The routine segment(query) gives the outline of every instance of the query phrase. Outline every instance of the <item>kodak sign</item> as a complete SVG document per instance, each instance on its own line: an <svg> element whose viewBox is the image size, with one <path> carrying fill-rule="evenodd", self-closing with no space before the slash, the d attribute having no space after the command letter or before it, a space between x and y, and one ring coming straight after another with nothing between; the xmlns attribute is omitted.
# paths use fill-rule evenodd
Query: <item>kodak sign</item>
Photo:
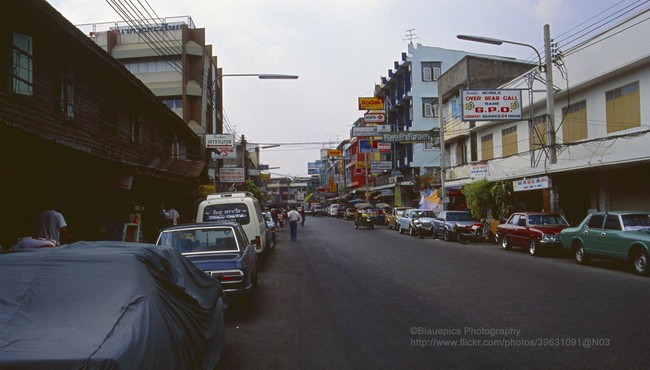
<svg viewBox="0 0 650 370"><path fill-rule="evenodd" d="M380 110L384 109L384 98L382 97L360 97L358 98L359 110Z"/></svg>

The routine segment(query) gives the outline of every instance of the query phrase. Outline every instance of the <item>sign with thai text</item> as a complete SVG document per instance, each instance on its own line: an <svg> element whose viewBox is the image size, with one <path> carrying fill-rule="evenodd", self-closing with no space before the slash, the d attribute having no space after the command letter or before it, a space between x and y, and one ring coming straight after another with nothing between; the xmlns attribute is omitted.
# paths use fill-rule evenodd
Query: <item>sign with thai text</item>
<svg viewBox="0 0 650 370"><path fill-rule="evenodd" d="M517 180L513 181L513 191L524 191L551 188L551 179L547 176L541 176L541 177L526 179Z"/></svg>
<svg viewBox="0 0 650 370"><path fill-rule="evenodd" d="M219 175L220 182L225 183L231 183L244 182L245 180L244 172L244 168L220 168Z"/></svg>
<svg viewBox="0 0 650 370"><path fill-rule="evenodd" d="M426 142L432 142L433 138L432 131L403 131L399 132L388 132L382 133L382 139L384 143L403 143Z"/></svg>
<svg viewBox="0 0 650 370"><path fill-rule="evenodd" d="M377 126L363 126L359 127L353 127L352 130L352 136L357 137L361 136L365 137L370 136L375 136L378 134L377 131Z"/></svg>
<svg viewBox="0 0 650 370"><path fill-rule="evenodd" d="M378 143L377 144L377 148L380 153L390 153L391 151L391 145L390 143L386 143L380 142Z"/></svg>
<svg viewBox="0 0 650 370"><path fill-rule="evenodd" d="M522 120L521 90L513 89L495 89L493 90L461 90L462 116L462 121Z"/></svg>

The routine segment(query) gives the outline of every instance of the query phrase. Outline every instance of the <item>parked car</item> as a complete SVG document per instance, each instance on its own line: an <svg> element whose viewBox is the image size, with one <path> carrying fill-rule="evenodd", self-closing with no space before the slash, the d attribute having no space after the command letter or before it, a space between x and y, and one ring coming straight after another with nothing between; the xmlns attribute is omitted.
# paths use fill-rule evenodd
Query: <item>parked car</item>
<svg viewBox="0 0 650 370"><path fill-rule="evenodd" d="M210 278L173 249L152 244L101 241L97 242L78 242L54 248L40 248L0 254L0 328L0 369L214 369L224 351L224 298L218 281Z"/></svg>
<svg viewBox="0 0 650 370"><path fill-rule="evenodd" d="M338 204L331 204L327 209L327 215L331 217L336 217L337 212L338 210L341 206Z"/></svg>
<svg viewBox="0 0 650 370"><path fill-rule="evenodd" d="M408 207L394 207L390 212L385 214L385 222L388 228L390 229L399 230L397 221L398 217L402 216L403 212L408 209L410 208Z"/></svg>
<svg viewBox="0 0 650 370"><path fill-rule="evenodd" d="M261 254L268 249L271 239L271 234L264 218L258 201L251 192L223 192L208 195L206 200L202 201L198 206L196 220L198 222L235 221L241 224L250 240L255 246L256 253Z"/></svg>
<svg viewBox="0 0 650 370"><path fill-rule="evenodd" d="M249 295L257 283L257 256L254 245L250 242L241 225L236 222L222 222L218 223L198 223L175 226L162 230L155 244L172 248L184 256L207 274L220 282L225 295Z"/></svg>
<svg viewBox="0 0 650 370"><path fill-rule="evenodd" d="M425 235L433 235L433 222L435 215L432 210L412 209L406 209L397 220L398 225L398 229L401 234L405 232L412 236L415 235L415 229L414 222L416 219L420 221L422 230Z"/></svg>
<svg viewBox="0 0 650 370"><path fill-rule="evenodd" d="M446 241L451 241L456 240L457 226L470 226L477 222L473 217L469 211L461 211L451 210L449 211L443 211L439 213L433 221L434 231L434 237L441 237Z"/></svg>
<svg viewBox="0 0 650 370"><path fill-rule="evenodd" d="M315 216L325 216L327 213L324 207L321 205L317 203L316 203L312 205L312 215Z"/></svg>
<svg viewBox="0 0 650 370"><path fill-rule="evenodd" d="M650 251L650 212L634 212L611 211L607 212L597 212L589 215L576 227L563 229L560 235L563 247L574 254L577 264L587 264L592 257L598 257L629 261L637 274L648 275L650 271L648 266Z"/></svg>
<svg viewBox="0 0 650 370"><path fill-rule="evenodd" d="M504 250L509 250L513 247L528 248L529 253L534 256L538 256L542 251L551 248L561 247L560 232L569 226L568 222L559 214L536 212L518 212L512 214L506 223L498 225L496 229L496 236Z"/></svg>

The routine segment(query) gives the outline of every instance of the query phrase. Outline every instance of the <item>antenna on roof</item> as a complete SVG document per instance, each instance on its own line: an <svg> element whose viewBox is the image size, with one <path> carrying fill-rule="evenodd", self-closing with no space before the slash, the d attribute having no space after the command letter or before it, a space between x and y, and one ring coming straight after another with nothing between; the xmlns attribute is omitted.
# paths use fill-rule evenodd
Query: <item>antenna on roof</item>
<svg viewBox="0 0 650 370"><path fill-rule="evenodd" d="M405 37L407 37L402 40L407 41L409 41L410 44L413 44L413 40L415 39L419 40L419 37L414 33L415 29L409 29L405 31L407 32L406 33Z"/></svg>

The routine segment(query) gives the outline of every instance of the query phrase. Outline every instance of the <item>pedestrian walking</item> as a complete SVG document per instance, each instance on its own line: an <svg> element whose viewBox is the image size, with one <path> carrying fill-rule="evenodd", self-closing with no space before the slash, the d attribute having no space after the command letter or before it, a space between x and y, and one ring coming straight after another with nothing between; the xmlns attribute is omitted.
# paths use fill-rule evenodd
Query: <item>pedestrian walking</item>
<svg viewBox="0 0 650 370"><path fill-rule="evenodd" d="M294 243L295 242L297 238L297 225L298 223L301 219L300 212L296 211L295 207L291 207L293 208L288 212L287 216L290 226L290 231L291 239Z"/></svg>
<svg viewBox="0 0 650 370"><path fill-rule="evenodd" d="M52 204L52 206L40 213L37 218L36 223L36 238L55 240L56 245L67 244L71 239L70 235L67 229L68 226L63 215L56 210L58 204Z"/></svg>
<svg viewBox="0 0 650 370"><path fill-rule="evenodd" d="M300 207L299 211L301 219L301 226L304 226L305 222L305 212L304 207Z"/></svg>

